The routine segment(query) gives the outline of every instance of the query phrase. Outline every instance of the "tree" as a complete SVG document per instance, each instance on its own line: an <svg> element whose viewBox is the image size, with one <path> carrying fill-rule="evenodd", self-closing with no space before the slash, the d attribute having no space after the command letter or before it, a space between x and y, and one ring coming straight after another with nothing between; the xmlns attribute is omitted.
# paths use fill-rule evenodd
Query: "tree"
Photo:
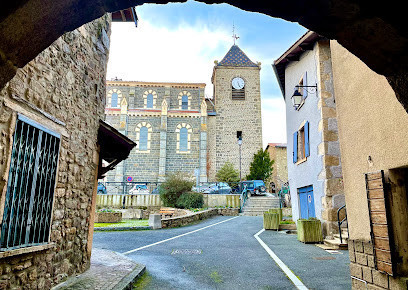
<svg viewBox="0 0 408 290"><path fill-rule="evenodd" d="M216 174L216 180L220 182L227 182L231 187L231 183L235 183L240 181L239 174L240 173L236 170L231 162L227 161L220 169Z"/></svg>
<svg viewBox="0 0 408 290"><path fill-rule="evenodd" d="M266 150L261 149L255 154L254 155L253 160L250 166L250 171L249 175L247 175L246 179L249 180L262 180L264 181L268 179L272 174L273 169L272 166L275 160L271 160L269 154Z"/></svg>

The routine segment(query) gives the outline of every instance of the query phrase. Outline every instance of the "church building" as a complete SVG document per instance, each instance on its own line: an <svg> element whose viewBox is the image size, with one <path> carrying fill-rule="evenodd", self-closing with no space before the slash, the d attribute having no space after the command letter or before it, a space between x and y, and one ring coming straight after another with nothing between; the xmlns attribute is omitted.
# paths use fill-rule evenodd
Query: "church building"
<svg viewBox="0 0 408 290"><path fill-rule="evenodd" d="M167 174L180 172L190 177L199 176L199 182L215 181L216 172L228 161L232 162L237 170L241 170L242 180L249 172L249 166L255 153L262 148L261 100L260 91L260 63L253 63L235 43L220 62L215 61L212 78L214 89L214 96L210 99L205 98L205 83L174 83L123 81L121 80L107 81L106 122L137 143L137 147L133 149L128 159L117 165L116 169L107 174L107 181L123 182L129 180L136 182L163 182ZM242 139L242 145L238 145L238 139Z"/></svg>

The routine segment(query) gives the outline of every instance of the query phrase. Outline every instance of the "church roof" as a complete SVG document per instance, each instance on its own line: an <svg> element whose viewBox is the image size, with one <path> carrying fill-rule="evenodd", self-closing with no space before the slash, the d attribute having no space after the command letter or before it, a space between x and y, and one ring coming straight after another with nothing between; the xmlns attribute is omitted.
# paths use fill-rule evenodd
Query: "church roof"
<svg viewBox="0 0 408 290"><path fill-rule="evenodd" d="M218 63L218 66L227 66L246 67L257 67L258 65L251 61L247 56L238 46L234 44L230 49L226 55L224 57L221 62Z"/></svg>

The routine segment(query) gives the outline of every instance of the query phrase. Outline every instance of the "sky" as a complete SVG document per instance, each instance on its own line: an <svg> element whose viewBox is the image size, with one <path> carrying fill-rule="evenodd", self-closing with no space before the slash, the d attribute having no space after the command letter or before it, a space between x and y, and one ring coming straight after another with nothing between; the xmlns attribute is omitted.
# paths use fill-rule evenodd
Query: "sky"
<svg viewBox="0 0 408 290"><path fill-rule="evenodd" d="M164 5L152 4L146 4L136 7L137 14L139 19L137 28L133 23L112 23L111 43L107 75L107 79L117 78L128 81L177 82L187 82L206 83L206 97L212 97L212 90L211 77L215 59L220 62L233 44L233 25L235 28L235 34L240 38L235 42L253 62L261 62L261 92L263 135L263 148L269 143L286 143L286 125L285 106L279 86L272 68L272 63L280 56L298 39L308 30L298 24L257 13L247 12L226 4L217 4L209 5L193 1L188 1L184 3L172 3Z"/></svg>

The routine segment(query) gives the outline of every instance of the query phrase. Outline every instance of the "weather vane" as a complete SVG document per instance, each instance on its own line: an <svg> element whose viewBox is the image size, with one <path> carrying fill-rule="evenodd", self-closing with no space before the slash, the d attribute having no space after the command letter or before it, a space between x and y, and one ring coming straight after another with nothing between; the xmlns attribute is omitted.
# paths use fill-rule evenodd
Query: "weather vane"
<svg viewBox="0 0 408 290"><path fill-rule="evenodd" d="M233 33L232 38L233 36L234 46L236 41L236 40L240 38L235 34L235 26L233 21Z"/></svg>

